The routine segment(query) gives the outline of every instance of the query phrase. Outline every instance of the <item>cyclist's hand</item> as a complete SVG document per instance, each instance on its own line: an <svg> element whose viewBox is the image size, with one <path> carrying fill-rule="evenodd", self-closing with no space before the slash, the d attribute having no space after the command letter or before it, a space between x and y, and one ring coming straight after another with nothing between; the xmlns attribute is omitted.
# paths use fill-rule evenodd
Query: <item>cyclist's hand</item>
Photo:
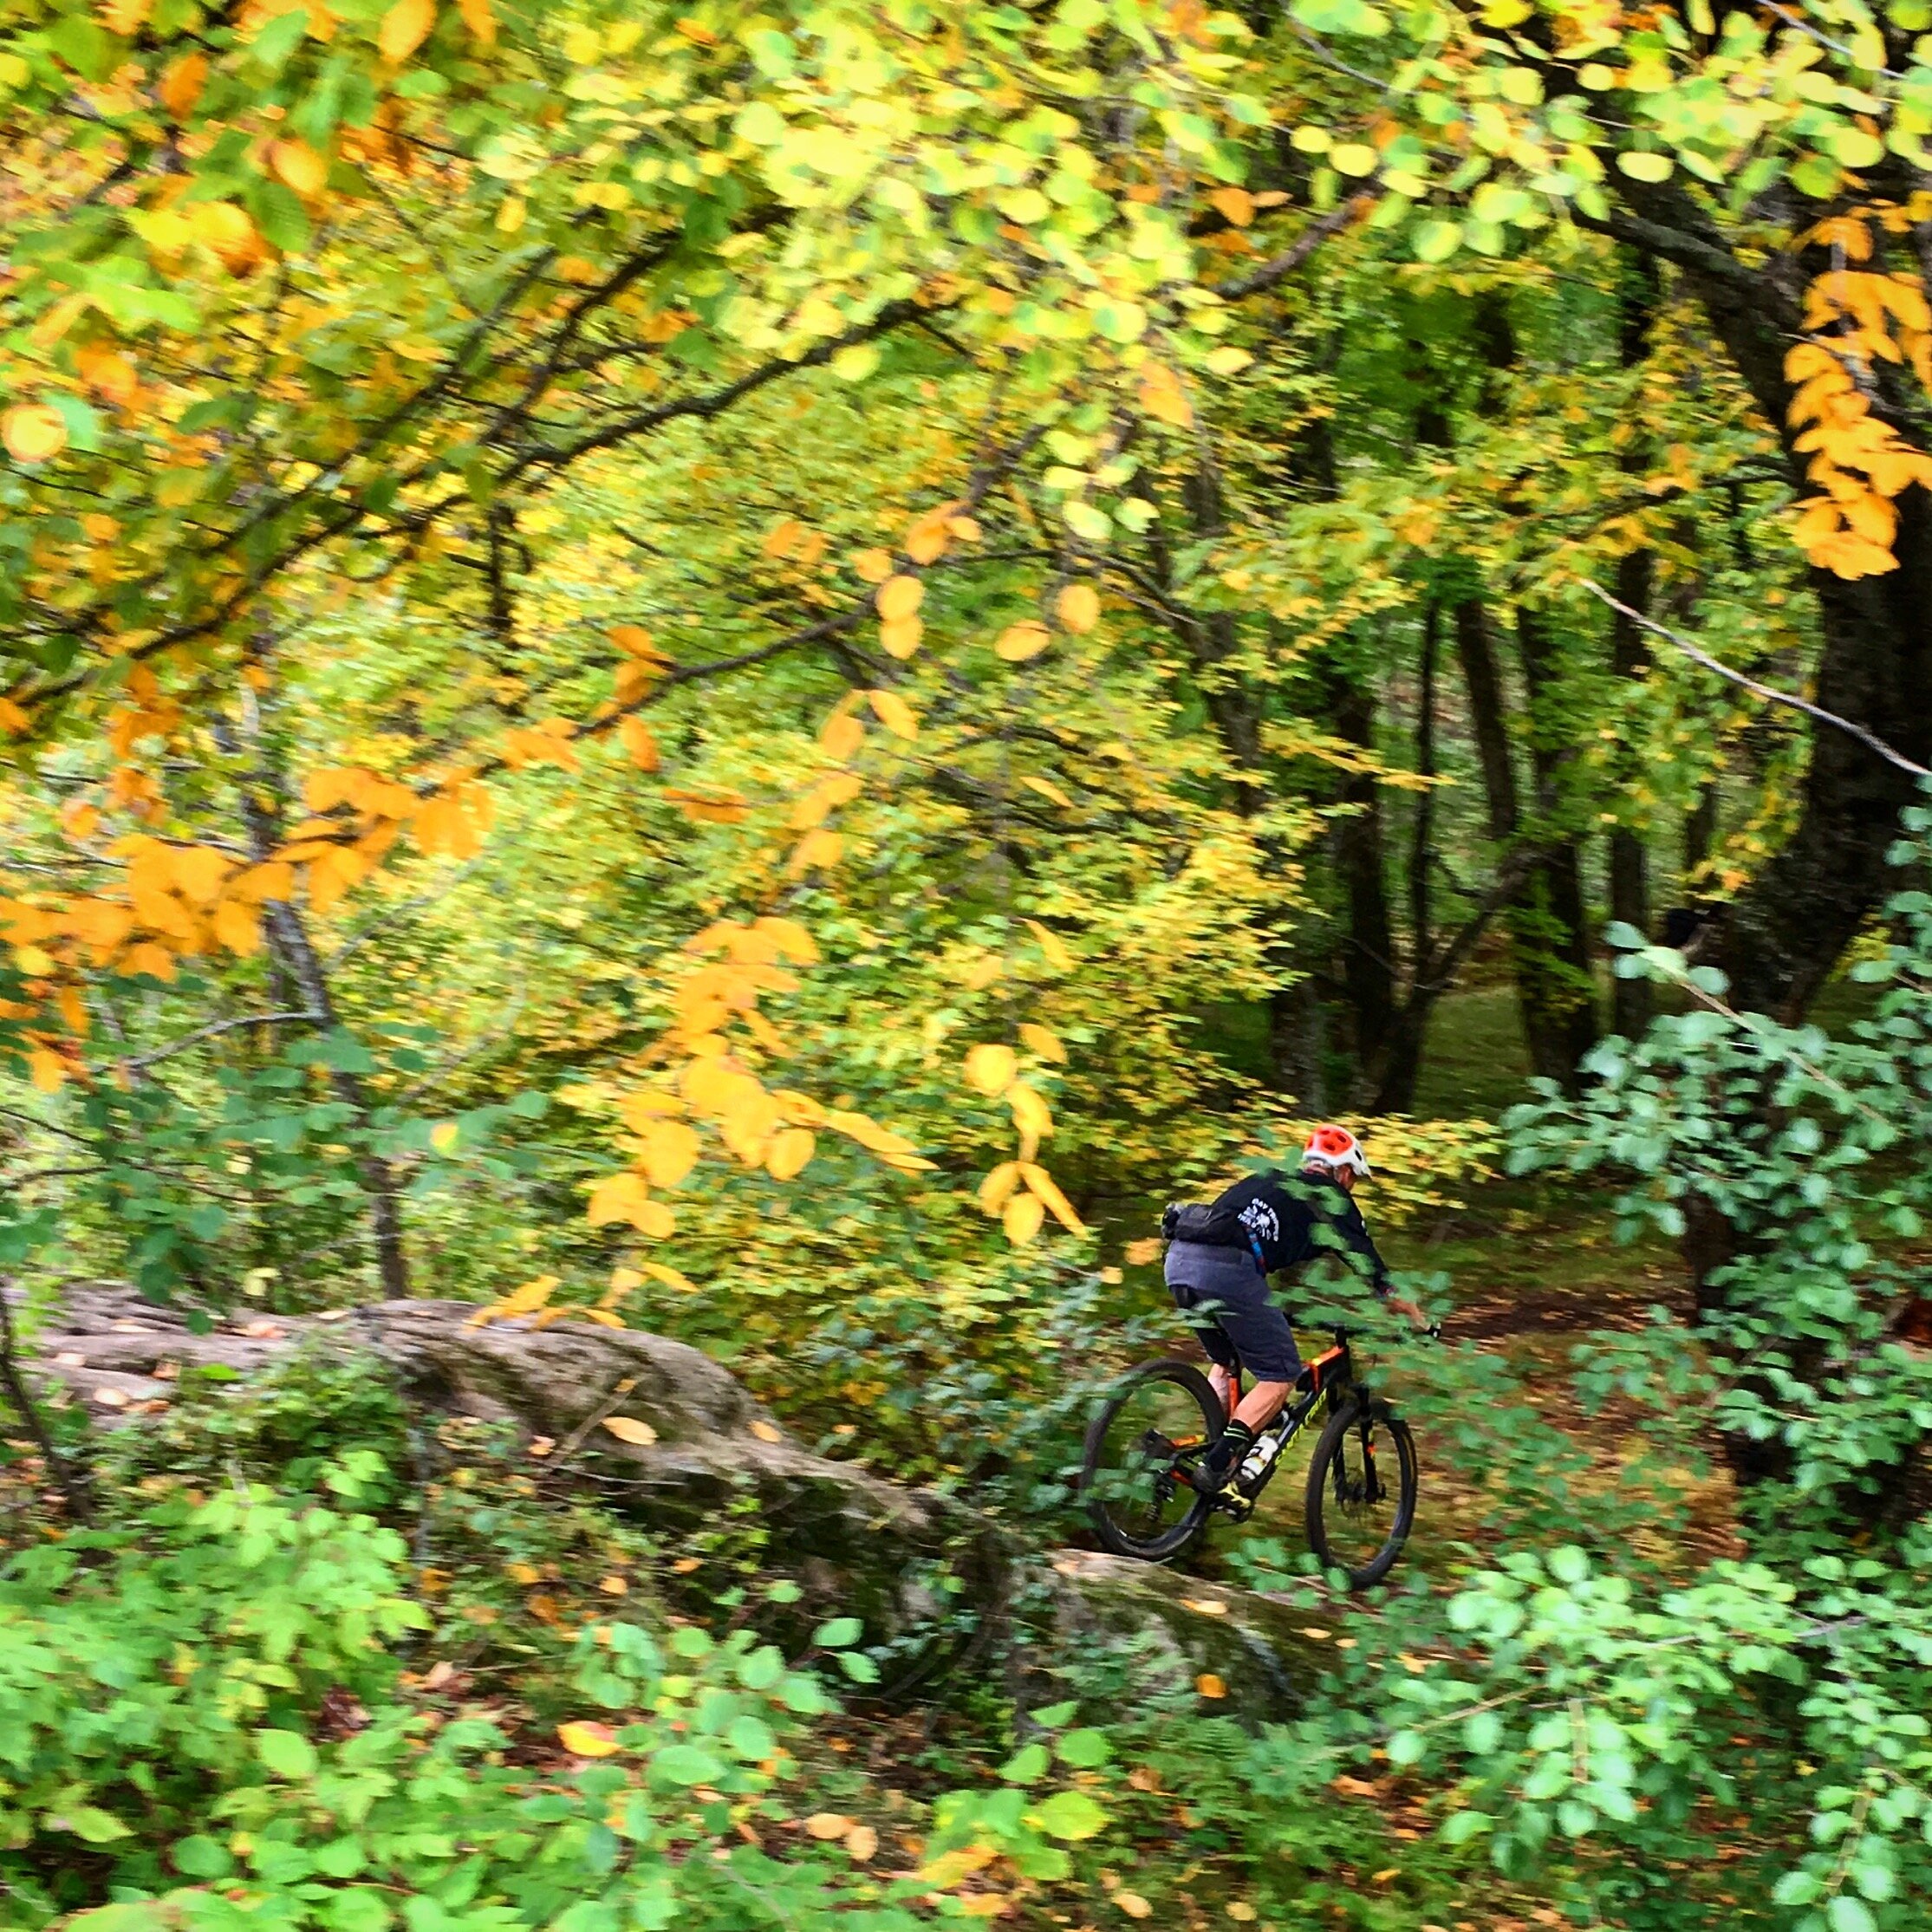
<svg viewBox="0 0 1932 1932"><path fill-rule="evenodd" d="M1429 1318L1422 1308L1414 1301L1397 1296L1392 1295L1388 1298L1388 1305L1404 1316L1417 1329L1427 1328Z"/></svg>

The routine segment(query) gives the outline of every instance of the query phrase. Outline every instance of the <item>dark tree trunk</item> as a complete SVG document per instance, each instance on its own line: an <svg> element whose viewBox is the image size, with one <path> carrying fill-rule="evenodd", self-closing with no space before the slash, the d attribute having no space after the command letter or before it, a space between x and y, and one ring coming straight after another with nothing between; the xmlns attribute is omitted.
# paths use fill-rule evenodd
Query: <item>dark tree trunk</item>
<svg viewBox="0 0 1932 1932"><path fill-rule="evenodd" d="M1890 884L1886 856L1913 780L1844 732L1815 726L1800 820L1792 837L1732 906L1715 952L1739 1005L1792 1018L1799 1016ZM1825 641L1814 679L1818 703L1882 738L1916 763L1932 762L1932 500L1915 485L1896 498L1896 571L1849 582L1821 570L1810 574ZM1786 467L1799 489L1805 489L1804 455L1794 448L1784 355L1803 333L1802 292L1812 264L1790 254L1774 255L1761 270L1743 263L1690 194L1676 183L1647 185L1617 176L1614 189L1629 211L1611 223L1621 237L1656 257L1675 262L1767 422L1784 440ZM1922 447L1923 437L1886 394L1890 376L1875 372L1879 414Z"/></svg>
<svg viewBox="0 0 1932 1932"><path fill-rule="evenodd" d="M1620 823L1610 834L1609 881L1611 918L1649 936L1651 917L1647 849L1641 834ZM1635 1040L1649 1027L1654 1009L1651 984L1645 979L1614 979L1612 1022L1615 1031ZM1621 612L1613 613L1612 667L1620 677L1639 677L1649 660L1640 627ZM1652 582L1651 553L1638 550L1619 559L1617 577L1618 600L1639 612L1648 612Z"/></svg>
<svg viewBox="0 0 1932 1932"><path fill-rule="evenodd" d="M1347 811L1335 821L1335 855L1348 907L1348 931L1343 962L1343 987L1354 1020L1357 1064L1366 1070L1379 1062L1397 1004L1393 928L1387 891L1381 784L1372 772L1346 774L1338 797ZM1351 680L1337 680L1332 698L1332 719L1338 735L1369 753L1375 750L1376 700L1372 690Z"/></svg>
<svg viewBox="0 0 1932 1932"><path fill-rule="evenodd" d="M1545 623L1539 615L1519 608L1516 629L1531 718L1530 745L1537 804L1537 859L1512 920L1526 1036L1536 1072L1573 1090L1579 1084L1579 1064L1600 1038L1579 842L1558 832L1562 774L1573 752L1561 720L1549 716L1554 684L1553 650Z"/></svg>

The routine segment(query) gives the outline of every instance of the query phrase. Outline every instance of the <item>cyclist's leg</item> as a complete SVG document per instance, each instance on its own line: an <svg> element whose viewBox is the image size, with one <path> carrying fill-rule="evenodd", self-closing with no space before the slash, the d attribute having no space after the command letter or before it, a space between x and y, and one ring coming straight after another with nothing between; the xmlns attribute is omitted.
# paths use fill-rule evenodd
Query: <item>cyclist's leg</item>
<svg viewBox="0 0 1932 1932"><path fill-rule="evenodd" d="M1247 1447L1287 1402L1302 1364L1287 1317L1268 1295L1265 1278L1257 1275L1252 1287L1225 1298L1217 1312L1218 1324L1235 1348L1241 1364L1255 1381L1234 1409L1224 1445L1217 1445L1213 1459L1214 1471L1239 1460Z"/></svg>
<svg viewBox="0 0 1932 1932"><path fill-rule="evenodd" d="M1170 1291L1177 1305L1189 1317L1200 1346L1209 1360L1208 1381L1223 1405L1224 1415L1232 1415L1240 1400L1240 1364L1233 1343L1215 1320L1196 1312L1200 1298L1194 1287L1181 1282L1169 1282Z"/></svg>

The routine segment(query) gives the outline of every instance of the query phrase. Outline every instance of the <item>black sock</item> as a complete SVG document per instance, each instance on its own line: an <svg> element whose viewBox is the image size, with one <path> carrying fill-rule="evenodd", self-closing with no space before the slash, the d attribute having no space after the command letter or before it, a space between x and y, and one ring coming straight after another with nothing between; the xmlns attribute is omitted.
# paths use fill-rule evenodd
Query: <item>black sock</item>
<svg viewBox="0 0 1932 1932"><path fill-rule="evenodd" d="M1255 1432L1248 1424L1233 1419L1227 1425L1223 1434L1209 1449L1204 1461L1207 1467L1217 1473L1224 1472L1233 1467L1244 1459L1257 1440Z"/></svg>

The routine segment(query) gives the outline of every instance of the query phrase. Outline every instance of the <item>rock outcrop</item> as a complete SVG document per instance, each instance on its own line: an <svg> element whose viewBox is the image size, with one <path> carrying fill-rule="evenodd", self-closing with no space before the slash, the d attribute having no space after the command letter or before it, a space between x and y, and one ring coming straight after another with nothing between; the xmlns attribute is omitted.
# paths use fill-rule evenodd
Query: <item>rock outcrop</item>
<svg viewBox="0 0 1932 1932"><path fill-rule="evenodd" d="M1200 1704L1258 1721L1297 1710L1324 1662L1304 1619L1265 1598L1169 1571L1077 1549L1028 1553L948 1497L895 1485L799 1447L726 1369L694 1348L655 1334L527 1317L480 1323L472 1304L397 1300L307 1317L241 1316L198 1331L183 1311L148 1303L125 1285L84 1282L67 1290L55 1320L36 1337L28 1369L43 1388L83 1403L100 1424L122 1427L175 1403L185 1371L218 1367L244 1382L306 1347L363 1356L407 1395L433 1408L510 1423L543 1454L542 1466L592 1472L611 1506L633 1510L675 1533L753 1494L771 1561L801 1576L817 1599L860 1615L875 1635L903 1636L925 1623L939 1599L930 1586L942 1567L966 1585L962 1606L994 1628L1011 1628L1018 1598L1046 1603L1045 1623L1021 1649L1083 1647L1113 1652L1136 1694L1200 1699L1202 1680L1226 1696ZM928 1684L946 1669L944 1640L906 1675Z"/></svg>

